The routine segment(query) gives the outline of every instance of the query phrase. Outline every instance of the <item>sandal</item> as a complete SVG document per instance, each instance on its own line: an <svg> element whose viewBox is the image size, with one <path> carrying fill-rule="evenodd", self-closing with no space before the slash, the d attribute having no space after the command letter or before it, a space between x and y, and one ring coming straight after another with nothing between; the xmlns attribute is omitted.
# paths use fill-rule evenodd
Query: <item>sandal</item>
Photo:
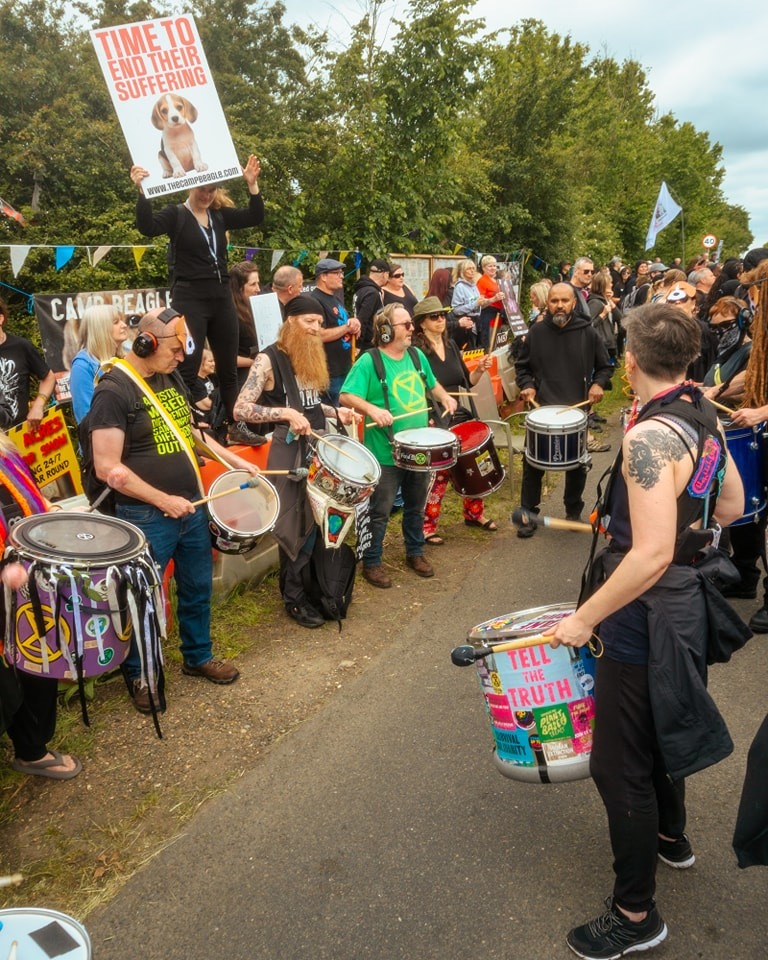
<svg viewBox="0 0 768 960"><path fill-rule="evenodd" d="M432 534L424 537L426 543L433 545L442 545L446 542L442 537L436 534Z"/></svg>
<svg viewBox="0 0 768 960"><path fill-rule="evenodd" d="M59 751L50 750L51 757L33 761L24 761L17 758L12 761L11 765L14 770L24 774L41 776L59 780L68 780L77 776L82 769L82 764L80 760L74 757L70 757L76 765L70 770L55 770L51 768L63 765L64 757Z"/></svg>
<svg viewBox="0 0 768 960"><path fill-rule="evenodd" d="M480 528L490 532L493 532L498 530L496 523L490 519L483 521L472 519L465 519L464 521L465 525Z"/></svg>

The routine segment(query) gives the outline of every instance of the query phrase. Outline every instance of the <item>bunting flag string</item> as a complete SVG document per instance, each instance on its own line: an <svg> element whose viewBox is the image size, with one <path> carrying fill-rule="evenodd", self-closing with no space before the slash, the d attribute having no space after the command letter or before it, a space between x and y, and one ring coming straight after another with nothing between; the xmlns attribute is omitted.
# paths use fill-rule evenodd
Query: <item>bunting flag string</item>
<svg viewBox="0 0 768 960"><path fill-rule="evenodd" d="M95 267L114 251L130 250L137 269L141 269L141 265L148 251L166 253L167 243L149 245L127 244L92 245L64 244L0 244L8 250L14 278L18 276L32 250L54 250L55 269L61 270L72 261L77 252L85 250L90 265ZM292 265L298 267L308 258L315 257L319 260L333 252L333 248L314 251L302 249L295 253L285 249L228 244L228 250L235 257L241 257L247 261L252 261L259 255L270 255L270 272L274 272L287 253L291 260ZM535 271L550 274L551 264L528 249L522 248L509 252L493 254L500 263L521 262L530 264ZM468 258L475 258L479 264L485 254L466 245L443 239L442 244L452 250L454 256L462 255ZM361 270L367 257L358 249L353 250L338 248L338 259L344 263L351 254L353 261L353 270Z"/></svg>

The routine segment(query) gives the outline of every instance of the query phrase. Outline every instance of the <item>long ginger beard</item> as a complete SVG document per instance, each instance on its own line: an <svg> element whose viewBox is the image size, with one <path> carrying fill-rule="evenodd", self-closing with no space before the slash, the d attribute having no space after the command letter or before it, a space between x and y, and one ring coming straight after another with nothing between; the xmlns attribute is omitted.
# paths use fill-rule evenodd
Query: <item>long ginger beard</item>
<svg viewBox="0 0 768 960"><path fill-rule="evenodd" d="M288 318L281 328L277 344L288 356L299 385L305 388L313 388L321 392L328 388L330 379L324 346L319 336L309 334L295 324Z"/></svg>

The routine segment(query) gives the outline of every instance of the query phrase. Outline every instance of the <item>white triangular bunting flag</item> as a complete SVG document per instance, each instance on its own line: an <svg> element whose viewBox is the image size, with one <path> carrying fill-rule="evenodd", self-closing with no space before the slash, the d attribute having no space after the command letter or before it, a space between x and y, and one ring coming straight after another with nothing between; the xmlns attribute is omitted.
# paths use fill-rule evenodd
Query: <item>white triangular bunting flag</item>
<svg viewBox="0 0 768 960"><path fill-rule="evenodd" d="M277 266L284 255L286 250L273 250L272 254L271 263L271 271L274 271Z"/></svg>
<svg viewBox="0 0 768 960"><path fill-rule="evenodd" d="M31 245L10 245L10 252L11 265L14 278L16 278L23 266L31 248Z"/></svg>
<svg viewBox="0 0 768 960"><path fill-rule="evenodd" d="M92 266L96 266L106 255L112 248L112 245L106 246L100 246L93 252L92 257Z"/></svg>

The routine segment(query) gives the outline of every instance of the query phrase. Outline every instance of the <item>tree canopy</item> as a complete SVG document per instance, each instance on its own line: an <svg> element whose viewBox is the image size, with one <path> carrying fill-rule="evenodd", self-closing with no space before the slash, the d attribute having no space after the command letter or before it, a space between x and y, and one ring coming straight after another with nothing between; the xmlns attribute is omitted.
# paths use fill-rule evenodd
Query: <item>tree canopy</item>
<svg viewBox="0 0 768 960"><path fill-rule="evenodd" d="M653 96L641 64L631 60L620 63L554 32L538 20L523 20L502 33L481 36L468 0L411 0L403 19L388 24L386 44L380 40L385 13L382 0L370 0L343 49L334 49L324 35L288 24L284 4L244 0L193 0L188 9L196 19L237 150L262 156L267 219L262 230L233 238L233 243L260 248L257 259L268 274L271 249L286 250L286 259L313 258L320 250L360 250L365 260L391 251L453 253L457 247L492 252L531 251L540 272L548 264L587 253L601 263L617 253L630 260L643 255L646 231L662 179L683 209L689 238L712 232L724 239L724 257L746 249L752 241L746 211L723 197L722 147L683 119L653 113ZM170 8L150 0L84 0L74 7L55 0L0 0L4 54L0 68L0 196L24 215L27 225L0 216L0 244L31 244L31 252L15 281L5 259L2 271L8 284L26 292L109 288L164 282L167 267L159 244L137 264L129 245L143 243L133 225L134 191L128 177L130 158L87 32L92 28L164 16ZM661 232L653 252L666 261L682 254L678 223ZM67 266L57 273L49 244L75 244L79 248ZM115 245L98 266L91 266L83 248ZM245 199L245 185L231 183L234 200Z"/></svg>

